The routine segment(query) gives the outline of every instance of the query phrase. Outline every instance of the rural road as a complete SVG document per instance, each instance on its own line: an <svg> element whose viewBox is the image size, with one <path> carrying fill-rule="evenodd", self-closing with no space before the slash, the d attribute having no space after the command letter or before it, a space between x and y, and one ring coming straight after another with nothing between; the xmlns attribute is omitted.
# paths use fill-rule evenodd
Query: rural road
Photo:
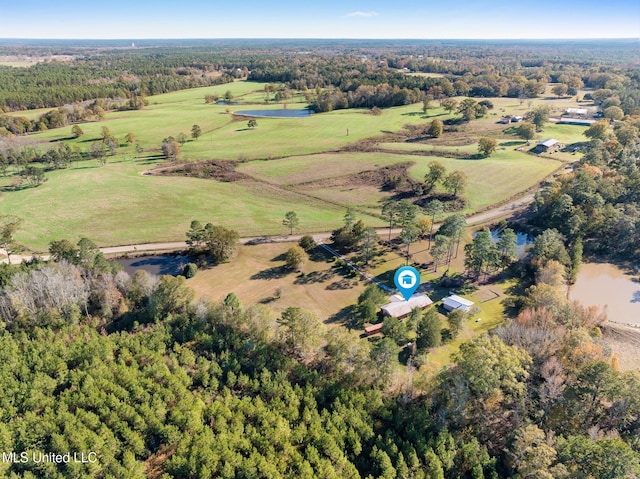
<svg viewBox="0 0 640 479"><path fill-rule="evenodd" d="M507 203L470 216L466 218L467 225L477 225L508 217L532 202L535 194L531 193ZM129 253L173 251L187 248L186 242L162 242L160 243L147 243L99 248L106 255L115 255ZM295 235L251 237L240 238L239 243L244 244L253 244L277 242L290 242L299 241L303 234ZM312 234L312 236L317 243L322 243L331 237L331 232ZM10 260L14 264L32 259L32 255L12 255ZM383 238L390 233L388 228L378 228L377 233ZM0 255L4 256L0 261L7 264L6 252L0 248ZM394 234L399 234L402 229L396 228L390 231ZM43 259L49 259L49 255L38 255Z"/></svg>

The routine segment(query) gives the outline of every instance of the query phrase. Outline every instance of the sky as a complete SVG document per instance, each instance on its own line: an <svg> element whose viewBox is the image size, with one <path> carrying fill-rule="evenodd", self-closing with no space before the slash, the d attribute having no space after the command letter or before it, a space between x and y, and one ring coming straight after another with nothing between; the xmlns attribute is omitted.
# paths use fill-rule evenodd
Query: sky
<svg viewBox="0 0 640 479"><path fill-rule="evenodd" d="M0 38L113 39L169 38L338 38L443 39L640 38L640 0L495 0L360 0L284 1L246 0L195 0L179 2L174 0L112 0L105 2L70 0L30 0L25 2L0 0Z"/></svg>

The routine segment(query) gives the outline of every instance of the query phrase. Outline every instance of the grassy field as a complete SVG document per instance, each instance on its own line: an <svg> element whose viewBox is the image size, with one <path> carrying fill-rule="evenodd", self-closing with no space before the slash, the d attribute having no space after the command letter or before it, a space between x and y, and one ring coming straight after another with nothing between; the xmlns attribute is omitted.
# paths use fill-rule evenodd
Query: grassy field
<svg viewBox="0 0 640 479"><path fill-rule="evenodd" d="M425 123L432 114L438 114L437 110L429 111L429 117L422 115L418 105L385 109L381 115L375 116L358 109L334 111L300 119L257 119L259 127L252 129L247 128L247 119L235 117L229 113L249 109L281 109L283 104L253 105L242 104L246 97L248 101L254 101L264 94L254 92L264 88L264 83L245 82L236 83L181 91L150 97L148 106L142 110L107 113L104 120L79 124L85 134L77 140L71 139L71 126L30 135L33 140L44 142L65 140L86 150L91 142L101 139L101 128L105 125L116 138L122 139L131 131L145 149L159 148L163 138L184 133L189 137L192 125L197 124L203 129L200 140L187 142L182 149L184 156L189 159L213 159L264 158L321 152L340 148L355 141L377 135L387 131L396 131L406 124ZM204 97L207 93L223 96L227 90L233 91L234 101L241 103L227 105L205 104ZM287 109L303 109L306 105L301 103L288 103Z"/></svg>
<svg viewBox="0 0 640 479"><path fill-rule="evenodd" d="M88 236L101 246L144 242L185 240L184 234L192 219L216 223L239 230L243 236L286 233L281 223L285 213L294 206L301 220L301 228L311 231L325 230L337 225L345 210L292 192L271 188L267 185L253 182L228 183L196 178L147 176L140 173L151 166L146 161L129 157L110 162L99 168L95 160L76 163L73 168L49 173L47 182L38 187L3 193L0 199L0 211L4 214L10 213L25 219L17 239L37 251L46 251L48 243L53 239L68 238L75 241L81 236Z"/></svg>
<svg viewBox="0 0 640 479"><path fill-rule="evenodd" d="M382 201L392 195L373 182L359 181L361 172L405 162L414 162L409 172L415 179L422 180L430 160L440 160L449 171L461 168L469 177L467 212L487 207L531 186L559 166L558 162L516 152L509 146L484 160L461 160L449 158L371 152L355 153L340 150L359 140L373 138L386 148L412 153L414 148L435 148L445 153L459 151L474 153L477 147L474 143L487 130L502 135L494 117L461 126L450 142L445 138L423 144L389 143L390 133L401 131L406 124L426 124L434 117L445 118L443 110L435 107L425 116L419 104L386 109L378 116L360 109L334 111L297 119L259 119L257 128L248 129L246 120L229 114L242 109L281 109L283 104L256 105L264 100L264 83L239 81L231 84L174 92L149 98L149 105L141 111L108 112L104 120L80 124L85 134L77 139L70 138L71 126L30 135L28 139L48 147L53 142L63 141L87 151L93 142L100 140L102 127L106 126L114 136L122 141L127 133L132 132L144 150L140 155L131 147L123 147L100 168L95 160L78 161L70 169L47 172L48 181L38 187L0 193L0 214L20 215L24 222L17 239L32 250L45 251L50 240L66 237L73 240L86 235L102 246L146 242L182 240L189 223L194 218L235 228L244 236L285 233L281 223L285 212L294 208L301 219L300 232L329 231L339 225L347 207L354 206L363 214L377 215ZM179 177L160 177L141 174L157 165L162 139L182 133L189 136L193 124L201 125L202 137L182 144L182 159L243 160L237 169L253 178L231 182ZM545 133L564 142L581 140L582 127L547 125ZM230 90L239 105L205 104L205 94L222 96ZM513 99L495 99L496 109L526 110L528 106ZM288 109L305 108L298 93L287 105ZM364 216L370 226L382 223L374 216ZM12 178L0 178L0 187L11 185ZM462 146L454 146L460 138L466 141Z"/></svg>
<svg viewBox="0 0 640 479"><path fill-rule="evenodd" d="M197 297L207 297L214 300L221 300L230 292L234 292L245 305L264 303L278 315L287 307L296 306L312 311L329 324L337 324L349 321L351 317L347 310L348 306L356 303L358 295L365 289L366 283L356 279L345 278L334 266L332 258L327 254L319 253L301 267L303 275L285 269L283 256L293 243L273 243L251 246L240 246L238 255L232 262L198 272L194 278L188 280L187 284L195 290ZM280 287L282 297L275 299L275 292Z"/></svg>

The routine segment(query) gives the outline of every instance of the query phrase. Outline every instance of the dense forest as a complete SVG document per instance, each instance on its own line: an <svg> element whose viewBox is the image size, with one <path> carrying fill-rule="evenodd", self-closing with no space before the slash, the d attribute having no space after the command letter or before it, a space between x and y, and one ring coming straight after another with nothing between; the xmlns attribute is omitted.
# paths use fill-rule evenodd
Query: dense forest
<svg viewBox="0 0 640 479"><path fill-rule="evenodd" d="M617 89L625 113L630 113L640 105L640 95L636 89L638 72L632 68L639 61L634 43L621 41L568 42L560 47L542 42L527 42L517 45L495 42L394 42L358 41L340 43L329 41L298 41L264 42L238 41L188 43L178 48L143 43L134 48L109 48L107 43L100 48L62 43L58 46L45 47L10 44L0 47L0 55L70 56L72 60L44 62L25 69L0 66L0 109L7 111L54 107L97 99L125 99L220 83L247 76L251 80L280 83L297 90L336 89L340 96L333 101L332 108L386 106L400 105L418 101L426 94L436 98L466 94L475 97L506 96L520 98L534 97L544 92L545 84L552 81L566 84L570 95L581 87ZM434 73L439 76L406 75L401 69L413 72ZM313 104L320 111L326 111L326 104Z"/></svg>

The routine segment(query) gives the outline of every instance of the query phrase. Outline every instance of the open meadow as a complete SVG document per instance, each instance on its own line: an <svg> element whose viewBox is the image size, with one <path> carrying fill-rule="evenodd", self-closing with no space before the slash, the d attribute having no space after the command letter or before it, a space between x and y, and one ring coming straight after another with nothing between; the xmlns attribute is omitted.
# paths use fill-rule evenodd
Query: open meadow
<svg viewBox="0 0 640 479"><path fill-rule="evenodd" d="M464 213L470 213L503 201L531 187L562 166L560 162L514 150L513 136L503 134L502 126L495 125L495 116L457 127L454 133L417 143L398 142L397 134L407 136L410 126L422 128L434 118L452 118L439 107L423 113L420 104L385 109L377 116L364 109L338 110L302 118L257 118L257 126L249 129L247 119L231 113L248 109L281 109L283 104L265 103L264 83L240 81L229 84L186 90L151 97L143 110L106 112L104 120L80 123L84 135L73 139L70 126L29 135L27 139L41 151L63 142L84 152L101 139L103 126L121 143L113 156L108 154L104 167L95 159L78 160L65 169L46 172L47 181L36 187L12 188L12 167L0 182L0 214L12 214L24 219L17 240L33 251L45 252L51 239L89 237L101 246L182 240L191 220L196 219L237 229L242 236L280 235L286 232L281 222L285 212L294 209L300 218L299 232L329 231L339 225L347 207L355 207L369 226L384 226L379 214L382 201L397 194L383 184L389 175L402 174L421 182L431 160L441 161L449 171L463 170L469 178ZM239 175L231 179L146 175L159 165L166 166L160 147L163 139L183 133L186 137L181 147L180 161L227 161ZM458 153L474 154L478 139L489 132L503 144L490 158L471 160L455 158ZM543 135L556 136L563 142L582 141L583 127L547 124ZM528 107L512 99L495 99L496 109L522 110ZM205 94L223 98L229 91L233 104L205 103ZM287 109L300 109L306 106L296 95L286 105ZM196 139L189 138L193 124L199 125L203 133ZM139 146L126 145L125 136L131 132ZM360 140L367 140L369 151L360 151ZM428 156L435 149L439 156Z"/></svg>

